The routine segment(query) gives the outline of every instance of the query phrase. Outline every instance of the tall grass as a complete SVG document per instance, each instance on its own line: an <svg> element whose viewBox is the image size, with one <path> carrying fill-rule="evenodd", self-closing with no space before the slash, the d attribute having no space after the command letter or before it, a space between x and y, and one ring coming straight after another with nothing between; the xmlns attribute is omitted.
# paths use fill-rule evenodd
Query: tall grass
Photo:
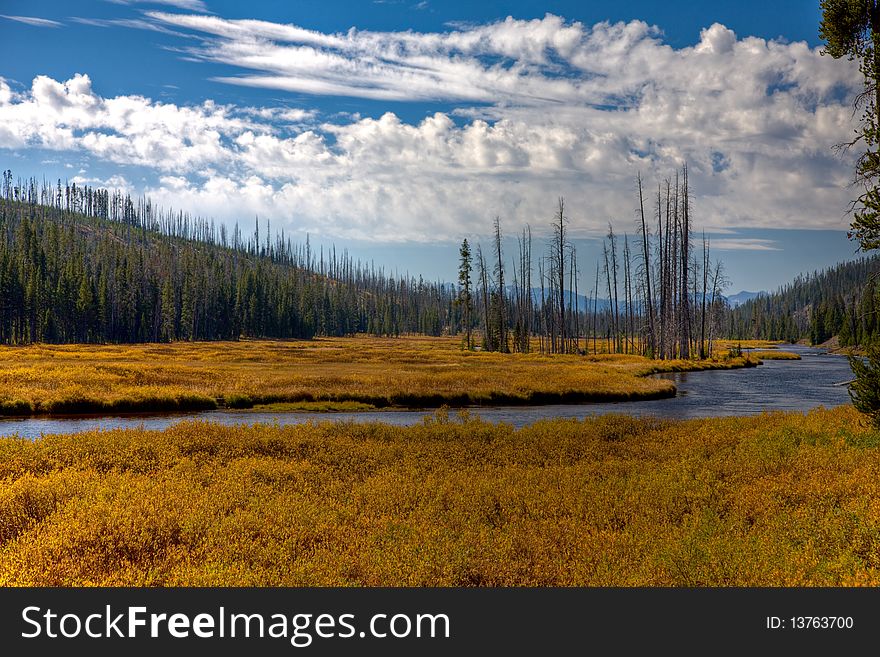
<svg viewBox="0 0 880 657"><path fill-rule="evenodd" d="M487 404L528 404L647 399L674 395L673 383L643 376L654 372L744 365L744 359L705 362L687 361L658 362L635 356L601 354L597 356L553 356L467 352L460 350L457 338L419 338L383 339L360 337L303 341L259 341L125 345L40 345L24 347L0 347L0 415L99 413L207 409L222 406L241 408L274 403L310 403L319 408L331 404L355 403L376 407L430 407Z"/></svg>
<svg viewBox="0 0 880 657"><path fill-rule="evenodd" d="M748 354L751 358L761 360L801 360L801 356L796 353L774 349L768 349L766 350L753 350Z"/></svg>
<svg viewBox="0 0 880 657"><path fill-rule="evenodd" d="M596 585L632 586L879 585L880 576L880 433L863 426L851 406L833 410L679 422L618 416L541 422L519 429L441 413L412 428L365 424L231 427L193 421L164 431L120 430L26 440L0 439L0 585L238 585L493 586Z"/></svg>

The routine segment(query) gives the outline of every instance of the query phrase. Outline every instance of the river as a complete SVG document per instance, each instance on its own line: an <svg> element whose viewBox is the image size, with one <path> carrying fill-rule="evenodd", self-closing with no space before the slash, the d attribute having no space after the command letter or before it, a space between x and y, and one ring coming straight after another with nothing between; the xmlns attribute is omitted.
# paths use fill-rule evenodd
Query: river
<svg viewBox="0 0 880 657"><path fill-rule="evenodd" d="M582 418L592 415L610 413L681 418L759 414L766 410L804 411L820 406L830 407L850 402L847 385L838 385L853 378L845 357L798 345L786 345L783 349L801 354L802 360L769 360L759 367L731 370L716 370L658 375L673 381L678 389L677 397L647 401L518 407L493 407L471 408L470 413L492 422L501 422L522 426L547 418ZM84 417L38 417L0 419L0 436L16 435L32 439L45 434L74 433L91 430L145 426L149 429L163 429L182 420L200 419L227 424L277 423L283 425L314 421L379 421L397 425L417 424L434 411L389 411L342 413L219 411L156 415Z"/></svg>

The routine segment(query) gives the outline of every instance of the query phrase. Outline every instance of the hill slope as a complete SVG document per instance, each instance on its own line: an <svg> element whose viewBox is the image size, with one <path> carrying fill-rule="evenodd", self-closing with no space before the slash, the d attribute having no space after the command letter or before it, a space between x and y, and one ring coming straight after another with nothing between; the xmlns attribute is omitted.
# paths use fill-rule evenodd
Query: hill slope
<svg viewBox="0 0 880 657"><path fill-rule="evenodd" d="M33 183L6 191L6 198L0 199L0 345L45 342L143 342L232 339L241 337L306 338L316 335L332 336L363 332L387 336L412 331L436 336L452 320L454 289L446 285L388 278L382 271L333 253L317 255L306 245L297 245L280 237L260 239L259 226L251 237L181 214L159 212L149 203L87 187L39 187Z"/></svg>
<svg viewBox="0 0 880 657"><path fill-rule="evenodd" d="M880 338L880 296L880 255L843 263L796 279L772 294L761 295L729 310L727 332L732 338L798 341L807 340L814 344L820 344L836 335L841 346L864 344L873 339Z"/></svg>

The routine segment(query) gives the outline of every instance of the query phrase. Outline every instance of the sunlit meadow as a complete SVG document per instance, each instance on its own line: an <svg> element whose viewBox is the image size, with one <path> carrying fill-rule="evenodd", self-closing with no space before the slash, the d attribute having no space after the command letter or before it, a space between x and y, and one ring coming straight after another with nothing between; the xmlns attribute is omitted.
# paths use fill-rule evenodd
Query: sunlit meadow
<svg viewBox="0 0 880 657"><path fill-rule="evenodd" d="M0 439L0 585L328 585L403 586L662 585L880 585L880 433L863 426L852 407L808 413L680 421L608 416L592 419L543 421L520 430L440 413L417 427L393 427L379 423L236 427L193 422L162 431L126 430L46 437L33 442L14 438Z"/></svg>
<svg viewBox="0 0 880 657"><path fill-rule="evenodd" d="M652 373L686 370L736 367L756 363L724 354L711 361L655 361L638 356L601 353L597 355L504 354L461 350L459 339L411 337L389 339L358 337L287 341L256 341L120 345L40 345L0 348L0 415L95 413L210 409L220 406L245 408L260 404L283 403L315 404L324 411L340 404L360 404L369 407L431 407L488 404L530 404L643 399L673 396L675 389L670 381L645 376Z"/></svg>

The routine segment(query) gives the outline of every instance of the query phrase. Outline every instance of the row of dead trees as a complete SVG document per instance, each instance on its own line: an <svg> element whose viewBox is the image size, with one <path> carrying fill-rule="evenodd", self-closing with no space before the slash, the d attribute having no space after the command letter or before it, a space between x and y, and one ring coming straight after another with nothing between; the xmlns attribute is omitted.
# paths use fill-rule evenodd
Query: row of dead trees
<svg viewBox="0 0 880 657"><path fill-rule="evenodd" d="M466 239L460 250L458 303L462 306L463 347L475 348L474 329L479 328L482 350L528 352L536 347L542 353L635 353L662 359L709 357L723 318L726 301L721 294L726 283L722 263L711 261L709 240L703 235L701 245L694 246L688 171L686 166L658 185L652 222L647 215L642 176L637 176L638 212L635 237L624 234L622 242L610 223L588 298L579 293L580 272L576 248L569 236L565 202L560 199L552 221L552 235L544 255L537 259L537 287L533 287L532 235L528 226L517 239L517 252L512 264L512 282L507 285L500 219L495 217L492 248L488 258L478 244L475 255Z"/></svg>

